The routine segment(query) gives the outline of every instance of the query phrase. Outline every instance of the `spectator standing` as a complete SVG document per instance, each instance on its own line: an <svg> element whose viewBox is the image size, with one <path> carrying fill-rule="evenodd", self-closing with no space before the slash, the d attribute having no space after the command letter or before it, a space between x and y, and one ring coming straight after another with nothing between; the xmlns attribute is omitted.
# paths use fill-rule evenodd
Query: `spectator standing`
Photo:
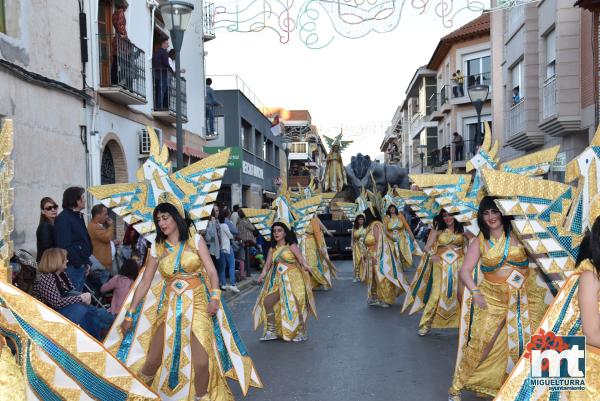
<svg viewBox="0 0 600 401"><path fill-rule="evenodd" d="M50 248L43 253L38 269L39 274L33 290L34 296L45 304L76 324L81 326L86 331L100 341L102 332L107 331L115 318L104 309L91 306L91 294L76 291L71 281L64 272L67 268L67 253L64 249Z"/></svg>
<svg viewBox="0 0 600 401"><path fill-rule="evenodd" d="M231 215L230 219L233 224L233 225L237 227L237 224L240 218L239 213L240 210L239 205L234 205L233 207L233 211L231 214Z"/></svg>
<svg viewBox="0 0 600 401"><path fill-rule="evenodd" d="M54 222L58 213L58 205L51 197L44 197L40 202L40 207L41 211L39 224L36 233L37 251L36 260L39 264L43 253L47 249L52 248L56 246L54 231Z"/></svg>
<svg viewBox="0 0 600 401"><path fill-rule="evenodd" d="M456 81L458 88L458 93L459 97L461 97L465 96L464 91L464 76L459 69L456 72Z"/></svg>
<svg viewBox="0 0 600 401"><path fill-rule="evenodd" d="M135 229L132 224L126 225L126 228L122 243L122 252L124 259L128 259L132 258L139 236L139 233Z"/></svg>
<svg viewBox="0 0 600 401"><path fill-rule="evenodd" d="M454 147L455 157L454 161L459 161L463 160L463 152L464 142L463 138L458 132L454 132L453 134L453 138L452 143Z"/></svg>
<svg viewBox="0 0 600 401"><path fill-rule="evenodd" d="M520 91L519 87L515 87L514 89L513 87L513 105L515 105L519 103L521 99L520 96Z"/></svg>
<svg viewBox="0 0 600 401"><path fill-rule="evenodd" d="M63 210L55 219L54 228L56 242L56 246L66 250L68 254L68 265L66 270L66 274L69 278L76 291L82 292L84 286L86 275L91 264L90 257L92 254L92 244L86 226L82 212L86 205L85 190L81 187L68 187L63 194L62 206Z"/></svg>
<svg viewBox="0 0 600 401"><path fill-rule="evenodd" d="M110 279L109 281L102 285L100 292L104 294L110 291L113 291L111 305L108 311L114 315L118 314L124 303L131 287L138 275L139 271L139 267L137 263L134 259L127 259L121 267L118 274Z"/></svg>
<svg viewBox="0 0 600 401"><path fill-rule="evenodd" d="M220 259L221 241L221 233L220 224L218 220L220 211L218 205L213 205L209 222L208 222L205 234L205 238L214 266L218 268L220 266L219 257ZM221 290L224 290L224 285L221 283Z"/></svg>
<svg viewBox="0 0 600 401"><path fill-rule="evenodd" d="M130 82L124 80L130 66L125 64L130 62L130 55L125 53L125 42L129 41L126 24L126 16L125 14L128 7L128 2L125 0L117 0L115 10L112 15L112 24L116 35L111 40L112 53L111 74L111 84L115 85L128 83L127 88L131 88ZM119 66L121 70L121 76L119 76Z"/></svg>
<svg viewBox="0 0 600 401"><path fill-rule="evenodd" d="M212 82L212 78L207 78L206 81L205 109L207 122L207 131L206 135L209 137L216 137L217 135L214 124L215 115L214 110L215 107L223 107L223 104L216 100L215 93L211 86Z"/></svg>
<svg viewBox="0 0 600 401"><path fill-rule="evenodd" d="M92 219L89 223L87 228L92 244L92 256L90 259L92 263L92 271L98 276L99 282L98 287L107 282L109 279L112 268L114 247L121 243L118 241L113 241L114 237L114 227L112 219L109 217L107 207L101 204L97 204L92 209Z"/></svg>
<svg viewBox="0 0 600 401"><path fill-rule="evenodd" d="M242 209L238 210L239 219L237 223L237 228L239 232L240 239L242 242L243 246L242 250L244 254L244 263L247 277L251 277L251 273L250 266L251 266L250 259L250 255L249 251L251 247L256 245L256 238L254 234L255 229L252 223L246 217Z"/></svg>
<svg viewBox="0 0 600 401"><path fill-rule="evenodd" d="M169 104L169 95L168 90L169 72L172 72L169 62L169 57L167 49L169 46L169 39L163 39L160 43L159 48L154 51L152 62L153 71L154 89L155 109L160 110L164 110L168 108Z"/></svg>
<svg viewBox="0 0 600 401"><path fill-rule="evenodd" d="M220 261L219 270L219 276L221 287L225 290L231 290L237 294L239 290L236 285L235 268L235 258L233 249L231 244L234 239L234 235L230 231L229 226L226 222L225 214L221 214L219 217L220 229L220 239L221 245L219 263ZM230 285L226 285L226 273L229 273Z"/></svg>

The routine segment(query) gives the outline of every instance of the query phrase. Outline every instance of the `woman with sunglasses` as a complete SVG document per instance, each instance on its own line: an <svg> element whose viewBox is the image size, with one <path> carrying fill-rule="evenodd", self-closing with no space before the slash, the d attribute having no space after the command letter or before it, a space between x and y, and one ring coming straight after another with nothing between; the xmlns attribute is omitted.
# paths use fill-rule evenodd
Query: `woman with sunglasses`
<svg viewBox="0 0 600 401"><path fill-rule="evenodd" d="M37 247L37 254L36 261L39 263L43 254L46 249L53 248L57 245L54 236L54 222L58 212L58 205L51 197L43 197L40 203L40 209L41 209L39 225L36 231Z"/></svg>
<svg viewBox="0 0 600 401"><path fill-rule="evenodd" d="M449 401L457 401L461 399L461 391L465 389L487 396L495 397L507 375L524 351L530 335L535 331L546 309L544 299L547 289L537 283L537 273L529 265L529 257L525 247L511 231L511 218L502 214L496 205L494 196L482 198L477 215L477 220L481 233L470 243L459 273L459 278L471 294L471 298L466 301L468 317L465 334L468 339L459 351L452 384L449 390ZM474 278L474 271L477 264L483 277L478 285Z"/></svg>

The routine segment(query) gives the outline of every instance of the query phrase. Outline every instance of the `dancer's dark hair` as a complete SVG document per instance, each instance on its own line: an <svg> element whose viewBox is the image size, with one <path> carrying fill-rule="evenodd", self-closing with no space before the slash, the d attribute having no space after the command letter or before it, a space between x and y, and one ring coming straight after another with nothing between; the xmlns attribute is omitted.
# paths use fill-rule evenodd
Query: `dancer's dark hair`
<svg viewBox="0 0 600 401"><path fill-rule="evenodd" d="M275 222L271 227L271 246L274 247L278 244L275 240L273 233L273 228L276 227L281 227L284 229L285 235L285 244L288 245L296 244L298 243L297 238L294 232L285 225L284 223L280 222Z"/></svg>
<svg viewBox="0 0 600 401"><path fill-rule="evenodd" d="M495 210L499 212L501 216L504 233L508 236L510 229L512 219L512 216L506 216L501 213L498 208L494 201L498 198L496 197L486 196L481 201L477 215L477 221L481 232L486 240L490 240L490 230L485 221L483 217L484 212L491 210Z"/></svg>
<svg viewBox="0 0 600 401"><path fill-rule="evenodd" d="M433 225L434 229L438 231L442 231L448 228L444 220L443 215L444 213L449 214L445 209L441 209L439 213L435 217L433 221ZM464 233L464 227L462 223L457 221L454 216L454 233Z"/></svg>
<svg viewBox="0 0 600 401"><path fill-rule="evenodd" d="M358 221L359 223L359 219L363 218L363 226L367 225L365 224L366 220L364 215L362 214L358 214L355 218L353 226L354 229L358 229L360 227Z"/></svg>
<svg viewBox="0 0 600 401"><path fill-rule="evenodd" d="M371 208L367 208L364 213L365 215L365 225L368 226L374 221L381 221L381 217L377 211L373 212Z"/></svg>
<svg viewBox="0 0 600 401"><path fill-rule="evenodd" d="M600 217L598 217L592 226L592 229L586 233L580 245L580 250L577 258L576 265L577 266L586 259L590 259L595 268L597 276L600 278Z"/></svg>
<svg viewBox="0 0 600 401"><path fill-rule="evenodd" d="M396 213L394 214L398 215L399 213L398 209L395 204L391 204L387 209L386 211L386 215L390 217L391 217L391 210L393 207Z"/></svg>
<svg viewBox="0 0 600 401"><path fill-rule="evenodd" d="M161 203L155 207L153 214L153 219L156 229L156 242L160 243L164 243L166 241L167 237L162 231L159 226L158 221L158 213L167 213L173 218L176 223L178 229L180 242L186 242L189 238L189 228L191 224L191 220L186 217L181 216L175 206L169 203Z"/></svg>

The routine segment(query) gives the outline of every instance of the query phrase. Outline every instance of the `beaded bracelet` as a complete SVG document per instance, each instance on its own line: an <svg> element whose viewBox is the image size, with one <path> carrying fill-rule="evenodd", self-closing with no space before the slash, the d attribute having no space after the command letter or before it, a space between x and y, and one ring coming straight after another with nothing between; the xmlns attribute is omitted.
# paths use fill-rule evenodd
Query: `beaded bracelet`
<svg viewBox="0 0 600 401"><path fill-rule="evenodd" d="M220 301L221 297L221 290L219 289L214 289L210 291L210 300Z"/></svg>
<svg viewBox="0 0 600 401"><path fill-rule="evenodd" d="M135 312L130 309L128 309L125 314L125 317L133 318L134 314L134 313Z"/></svg>
<svg viewBox="0 0 600 401"><path fill-rule="evenodd" d="M476 293L481 293L480 289L476 288L475 288L471 290L470 289L471 294Z"/></svg>

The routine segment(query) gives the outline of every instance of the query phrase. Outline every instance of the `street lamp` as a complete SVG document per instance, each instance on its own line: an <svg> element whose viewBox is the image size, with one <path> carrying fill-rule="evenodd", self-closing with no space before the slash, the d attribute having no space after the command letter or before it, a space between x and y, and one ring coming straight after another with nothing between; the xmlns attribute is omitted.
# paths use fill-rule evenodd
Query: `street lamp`
<svg viewBox="0 0 600 401"><path fill-rule="evenodd" d="M481 139L482 135L481 130L481 114L484 102L487 100L489 93L489 85L475 85L468 88L468 94L472 104L473 104L477 113L477 126L476 130L475 143L476 147L480 146L482 141Z"/></svg>
<svg viewBox="0 0 600 401"><path fill-rule="evenodd" d="M286 176L289 176L290 161L289 160L289 154L292 146L291 139L284 136L281 140L281 145L285 153L286 157Z"/></svg>
<svg viewBox="0 0 600 401"><path fill-rule="evenodd" d="M420 143L417 147L419 150L419 154L421 162L421 174L423 174L424 170L424 162L425 150L427 149L427 145L421 144Z"/></svg>
<svg viewBox="0 0 600 401"><path fill-rule="evenodd" d="M176 67L175 71L176 79L176 135L177 169L181 169L184 167L183 158L183 139L182 116L181 70L180 63L180 53L183 41L184 33L189 23L194 6L193 4L182 1L168 1L158 6L166 27L170 32L172 42L176 56L175 63Z"/></svg>

